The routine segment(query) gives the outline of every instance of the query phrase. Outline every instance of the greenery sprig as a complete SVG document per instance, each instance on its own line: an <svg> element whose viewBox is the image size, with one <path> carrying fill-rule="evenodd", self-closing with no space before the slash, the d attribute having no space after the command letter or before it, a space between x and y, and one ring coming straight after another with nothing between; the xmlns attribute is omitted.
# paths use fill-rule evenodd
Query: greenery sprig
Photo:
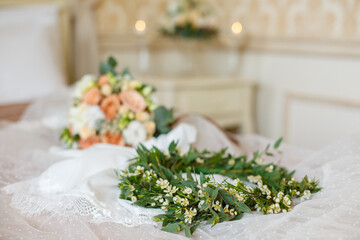
<svg viewBox="0 0 360 240"><path fill-rule="evenodd" d="M194 27L191 23L187 23L183 26L175 26L174 30L170 31L165 28L160 29L161 33L165 36L174 37L180 37L192 39L210 39L215 36L216 36L218 32L217 29L207 28L199 28L201 29Z"/></svg>
<svg viewBox="0 0 360 240"><path fill-rule="evenodd" d="M162 230L170 232L179 232L184 230L188 238L202 222L213 225L221 222L237 220L241 218L243 214L256 210L266 214L270 214L290 211L294 205L293 199L299 196L302 200L309 199L311 194L322 190L318 186L318 182L314 180L310 181L306 176L299 182L293 178L294 171L289 172L284 168L272 163L265 164L263 159L265 155L274 157L273 153L269 151L270 145L262 152L257 151L250 158L245 155L237 157L227 154L225 149L214 153L206 151L200 152L195 149L190 149L188 153L182 155L178 149L176 143L172 142L168 148L168 155L155 147L148 149L143 146L137 148L138 157L129 165L128 169L122 172L117 172L120 181L119 186L121 190L120 198L130 200L136 205L151 208L161 208L166 212L154 217L154 221L162 221ZM216 182L212 174L220 174L236 181L225 180L222 182ZM281 138L273 146L274 151L280 146Z"/></svg>

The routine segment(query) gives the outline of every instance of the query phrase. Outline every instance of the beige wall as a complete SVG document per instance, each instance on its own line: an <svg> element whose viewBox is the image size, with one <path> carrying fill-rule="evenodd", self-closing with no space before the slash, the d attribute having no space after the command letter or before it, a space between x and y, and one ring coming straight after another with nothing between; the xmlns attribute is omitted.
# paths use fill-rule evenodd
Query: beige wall
<svg viewBox="0 0 360 240"><path fill-rule="evenodd" d="M232 22L239 20L244 23L245 28L251 36L257 37L274 38L289 38L339 40L360 40L360 0L208 0L214 7L223 28L229 27ZM167 0L103 0L98 4L97 11L97 28L100 36L105 36L131 33L135 21L140 18L146 20L152 30L157 29L157 21L164 11Z"/></svg>
<svg viewBox="0 0 360 240"><path fill-rule="evenodd" d="M238 75L257 81L259 85L257 116L258 133L273 138L285 135L287 141L300 146L318 148L346 135L360 131L360 0L208 0L214 5L220 20L223 33L226 35L232 22L239 20L244 24L244 32L250 36L250 40L243 51L233 56L238 62ZM102 0L97 8L97 26L102 58L113 53L124 63L136 69L139 58L139 50L123 49L124 43L131 43L135 46L143 40L133 36L133 25L139 17L149 23L149 40L156 41L157 20L163 12L167 0ZM216 59L218 68L228 67L227 54L213 52L211 59ZM162 57L175 65L182 61L174 56L174 52ZM289 97L293 94L302 96L298 99Z"/></svg>

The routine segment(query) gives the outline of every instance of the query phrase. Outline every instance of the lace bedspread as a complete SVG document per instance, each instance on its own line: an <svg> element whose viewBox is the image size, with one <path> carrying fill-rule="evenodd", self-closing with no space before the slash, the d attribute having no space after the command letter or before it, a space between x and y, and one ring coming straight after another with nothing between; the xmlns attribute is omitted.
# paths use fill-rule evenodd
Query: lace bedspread
<svg viewBox="0 0 360 240"><path fill-rule="evenodd" d="M162 211L133 206L127 201L118 199L119 192L114 168L121 169L127 166L127 160L136 154L133 149L99 144L85 151L71 150L60 150L59 130L64 122L67 109L67 91L58 96L37 102L26 112L22 121L14 124L1 123L0 128L0 186L2 190L0 194L0 239L188 239L182 234L174 234L161 231L159 224L152 221L150 217ZM318 178L324 190L313 195L311 200L299 203L288 213L265 215L258 213L245 214L242 220L222 223L212 227L203 224L193 235L193 239L360 239L360 135L352 135L316 152L285 145L281 147L283 154L278 164L297 170L295 176L299 178L305 175ZM193 142L200 149L205 147L213 151L227 146L230 152L237 154L264 148L270 141L259 136L236 136L241 146L236 145L225 136L222 131L200 116L191 115L182 121L175 136L187 136L183 146ZM172 137L150 143L164 145ZM191 128L196 128L196 137L191 135Z"/></svg>

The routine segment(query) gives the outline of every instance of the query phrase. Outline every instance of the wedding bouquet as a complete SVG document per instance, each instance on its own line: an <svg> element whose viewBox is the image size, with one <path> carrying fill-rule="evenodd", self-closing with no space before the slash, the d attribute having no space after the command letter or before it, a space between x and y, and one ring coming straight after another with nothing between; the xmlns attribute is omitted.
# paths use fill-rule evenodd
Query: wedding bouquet
<svg viewBox="0 0 360 240"><path fill-rule="evenodd" d="M188 38L209 38L215 36L217 33L216 21L210 6L201 1L195 0L180 0L182 1L171 2L168 6L167 10L167 14L162 25L161 30L162 33L167 36L178 36Z"/></svg>
<svg viewBox="0 0 360 240"><path fill-rule="evenodd" d="M101 62L100 67L100 76L86 75L77 83L75 87L73 104L70 109L68 117L68 127L63 130L61 136L61 140L70 148L77 148L84 149L98 143L106 143L124 146L136 146L142 142L160 134L170 131L169 125L173 122L172 110L168 110L164 107L155 105L151 97L154 91L153 87L145 84L133 78L126 68L120 75L115 71L116 63L115 59L110 57L108 62Z"/></svg>

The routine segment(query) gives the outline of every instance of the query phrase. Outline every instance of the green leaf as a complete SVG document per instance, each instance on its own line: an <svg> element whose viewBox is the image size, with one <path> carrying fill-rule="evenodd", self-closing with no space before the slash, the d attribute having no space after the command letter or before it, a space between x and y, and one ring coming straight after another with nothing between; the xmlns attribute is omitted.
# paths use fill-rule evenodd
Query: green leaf
<svg viewBox="0 0 360 240"><path fill-rule="evenodd" d="M206 225L210 224L214 225L216 222L216 217L213 217L211 218L205 223Z"/></svg>
<svg viewBox="0 0 360 240"><path fill-rule="evenodd" d="M190 168L187 168L187 172L186 170L187 174L187 179L190 180L194 180L191 173Z"/></svg>
<svg viewBox="0 0 360 240"><path fill-rule="evenodd" d="M210 202L206 203L206 202L201 206L200 211L203 211L204 210L210 206Z"/></svg>
<svg viewBox="0 0 360 240"><path fill-rule="evenodd" d="M124 68L121 74L123 77L127 76L131 76L130 77L132 80L133 78L130 71L128 67L127 67L125 68Z"/></svg>
<svg viewBox="0 0 360 240"><path fill-rule="evenodd" d="M220 197L225 201L225 203L229 205L230 206L234 206L235 204L235 202L232 196L226 191L222 189L220 189L219 192Z"/></svg>
<svg viewBox="0 0 360 240"><path fill-rule="evenodd" d="M167 227L162 228L163 231L172 232L177 232L181 230L181 228L179 224L180 223L172 223L166 226Z"/></svg>
<svg viewBox="0 0 360 240"><path fill-rule="evenodd" d="M253 156L254 160L259 156L259 151L255 151L257 152L254 152Z"/></svg>
<svg viewBox="0 0 360 240"><path fill-rule="evenodd" d="M201 171L200 174L200 184L203 185L205 181L205 177L203 173Z"/></svg>
<svg viewBox="0 0 360 240"><path fill-rule="evenodd" d="M141 150L138 146L137 150L136 150L139 157L140 162L147 163L148 161L147 155L142 151L144 150Z"/></svg>
<svg viewBox="0 0 360 240"><path fill-rule="evenodd" d="M270 144L268 144L265 149L265 153L266 152L269 150L270 146Z"/></svg>
<svg viewBox="0 0 360 240"><path fill-rule="evenodd" d="M117 65L117 61L115 59L115 57L114 59L111 55L108 59L108 61L107 61L109 65L113 68L115 68Z"/></svg>
<svg viewBox="0 0 360 240"><path fill-rule="evenodd" d="M239 212L243 212L250 213L251 211L251 209L245 204L241 202L237 201L236 202L236 208Z"/></svg>
<svg viewBox="0 0 360 240"><path fill-rule="evenodd" d="M219 215L219 223L226 221L230 220L229 219L229 215L225 213L221 213L217 214Z"/></svg>
<svg viewBox="0 0 360 240"><path fill-rule="evenodd" d="M218 194L218 189L216 189L212 192L211 197L212 199L216 199L216 198Z"/></svg>
<svg viewBox="0 0 360 240"><path fill-rule="evenodd" d="M185 185L183 186L192 187L194 188L198 185L193 181L181 181L181 184Z"/></svg>
<svg viewBox="0 0 360 240"><path fill-rule="evenodd" d="M189 226L185 226L185 233L186 237L190 238L191 236L191 232Z"/></svg>
<svg viewBox="0 0 360 240"><path fill-rule="evenodd" d="M240 220L242 218L243 214L241 211L239 214L238 212L238 216L237 214L233 219L232 217L231 221Z"/></svg>
<svg viewBox="0 0 360 240"><path fill-rule="evenodd" d="M307 182L309 182L307 175L305 175L304 180Z"/></svg>
<svg viewBox="0 0 360 240"><path fill-rule="evenodd" d="M214 189L206 187L204 189L208 194L209 197L213 200L217 197L218 191L218 189Z"/></svg>
<svg viewBox="0 0 360 240"><path fill-rule="evenodd" d="M303 179L300 184L300 191L304 191L305 187L306 184L305 179Z"/></svg>
<svg viewBox="0 0 360 240"><path fill-rule="evenodd" d="M274 145L274 149L277 149L280 145L283 139L282 137L280 138L276 141Z"/></svg>
<svg viewBox="0 0 360 240"><path fill-rule="evenodd" d="M174 179L174 175L171 173L172 172L163 166L160 166L161 169L165 175L167 179L170 179L168 180Z"/></svg>
<svg viewBox="0 0 360 240"><path fill-rule="evenodd" d="M153 220L157 222L162 221L164 221L168 219L168 216L165 214L160 214L155 216L154 215Z"/></svg>
<svg viewBox="0 0 360 240"><path fill-rule="evenodd" d="M212 218L207 222L206 223L206 224L210 224L214 225L219 222L219 216L214 210L210 209L211 214L212 212L213 217L214 218Z"/></svg>
<svg viewBox="0 0 360 240"><path fill-rule="evenodd" d="M184 164L187 165L189 164L198 157L198 153L194 152L196 153L191 153L186 156L185 159Z"/></svg>
<svg viewBox="0 0 360 240"><path fill-rule="evenodd" d="M117 73L114 68L115 68L116 64L116 60L114 58L110 57L107 62L100 62L100 68L99 70L101 75L108 74L106 73L111 73L116 76L117 74Z"/></svg>
<svg viewBox="0 0 360 240"><path fill-rule="evenodd" d="M126 196L124 197L127 198L131 191L132 190L128 187L124 187L123 190L124 192L122 193Z"/></svg>
<svg viewBox="0 0 360 240"><path fill-rule="evenodd" d="M190 228L191 234L194 232L195 232L195 231L198 227L200 224L200 222L197 223Z"/></svg>
<svg viewBox="0 0 360 240"><path fill-rule="evenodd" d="M156 132L155 136L157 136L161 134L167 133L171 130L170 125L174 122L173 115L173 109L168 110L163 106L158 106L154 111L154 118L156 126Z"/></svg>
<svg viewBox="0 0 360 240"><path fill-rule="evenodd" d="M177 180L179 180L179 181L183 180L181 173L182 174L181 172L176 172L175 175L177 176Z"/></svg>
<svg viewBox="0 0 360 240"><path fill-rule="evenodd" d="M178 140L177 142L173 141L172 141L169 146L168 149L168 150L170 154L174 152L178 143Z"/></svg>
<svg viewBox="0 0 360 240"><path fill-rule="evenodd" d="M210 211L214 217L219 218L219 215L212 209L210 209Z"/></svg>

